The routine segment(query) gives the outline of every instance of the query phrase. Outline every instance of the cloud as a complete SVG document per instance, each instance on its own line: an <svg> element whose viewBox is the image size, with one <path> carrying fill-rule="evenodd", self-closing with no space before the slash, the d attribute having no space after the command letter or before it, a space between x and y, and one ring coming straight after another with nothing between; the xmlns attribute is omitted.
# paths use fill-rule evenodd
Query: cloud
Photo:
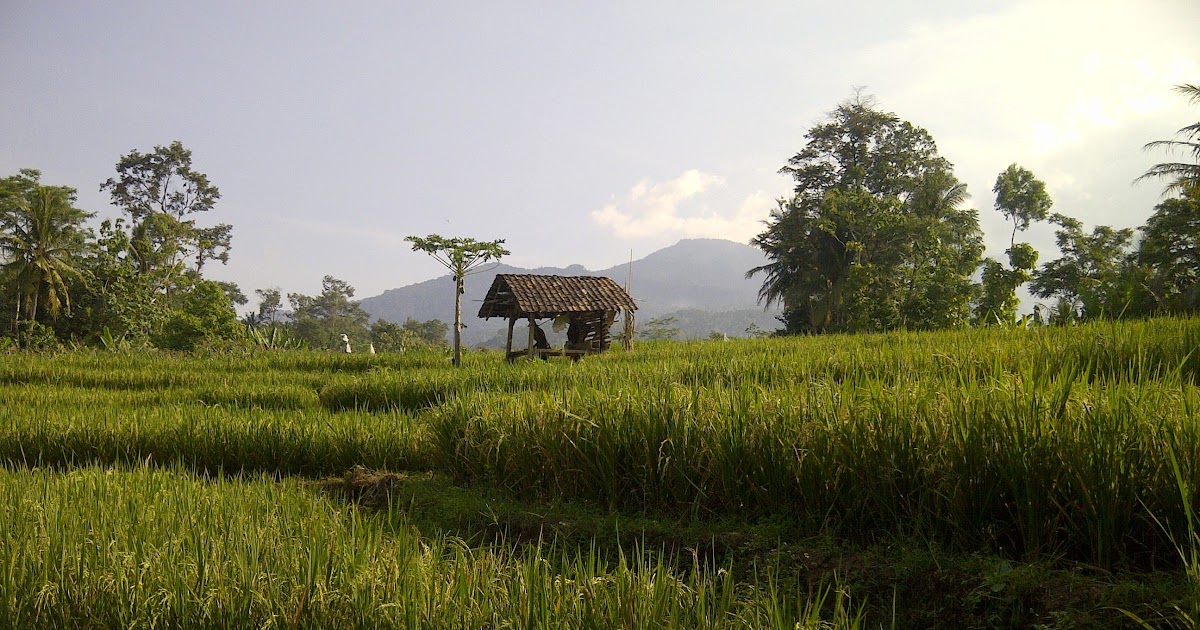
<svg viewBox="0 0 1200 630"><path fill-rule="evenodd" d="M1130 182L1159 158L1140 149L1145 142L1164 137L1196 118L1193 109L1171 89L1176 84L1193 81L1200 69L1200 45L1179 45L1192 40L1186 30L1200 18L1200 3L1179 1L1150 5L1106 0L1022 0L987 14L925 22L856 54L847 73L879 98L882 108L931 131L943 156L955 164L957 175L972 189L993 256L1008 246L1007 229L1000 214L992 211L991 187L997 174L1009 163L1020 163L1045 181L1059 211L1093 225L1136 226L1149 215L1160 194L1154 185L1131 186ZM1036 245L1054 250L1048 229Z"/></svg>
<svg viewBox="0 0 1200 630"><path fill-rule="evenodd" d="M917 26L898 38L863 51L856 60L855 73L870 79L868 88L884 96L884 106L922 126L934 122L950 134L935 132L944 148L954 152L995 155L998 162L1051 160L1060 151L1086 145L1096 134L1116 131L1135 121L1158 115L1180 103L1169 90L1198 72L1194 57L1200 49L1170 48L1176 39L1162 37L1164 30L1174 30L1189 20L1166 9L1149 12L1144 4L1109 2L1098 6L1094 0L1037 0L1015 4L1006 12Z"/></svg>
<svg viewBox="0 0 1200 630"><path fill-rule="evenodd" d="M706 203L696 207L704 194L725 185L724 177L692 169L671 180L655 183L648 180L640 181L623 197L590 214L593 223L610 230L617 238L636 239L720 238L744 242L761 231L761 222L775 205L771 197L760 190L749 194L729 213L714 212Z"/></svg>

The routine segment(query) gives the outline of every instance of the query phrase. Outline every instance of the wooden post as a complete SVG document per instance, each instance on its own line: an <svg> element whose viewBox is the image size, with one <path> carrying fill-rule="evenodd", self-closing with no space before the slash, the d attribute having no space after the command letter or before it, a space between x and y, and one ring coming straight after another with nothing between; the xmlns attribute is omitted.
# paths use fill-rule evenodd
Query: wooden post
<svg viewBox="0 0 1200 630"><path fill-rule="evenodd" d="M533 316L529 316L528 321L529 325L528 332L528 347L527 345L528 356L531 360L534 356L535 335L534 330L536 324Z"/></svg>
<svg viewBox="0 0 1200 630"><path fill-rule="evenodd" d="M506 352L505 356L507 361L512 349L512 340L516 318L514 317L508 317L508 331L506 345Z"/></svg>
<svg viewBox="0 0 1200 630"><path fill-rule="evenodd" d="M623 331L623 343L624 349L629 350L632 348L632 338L634 334L634 317L632 311L627 310L624 314Z"/></svg>

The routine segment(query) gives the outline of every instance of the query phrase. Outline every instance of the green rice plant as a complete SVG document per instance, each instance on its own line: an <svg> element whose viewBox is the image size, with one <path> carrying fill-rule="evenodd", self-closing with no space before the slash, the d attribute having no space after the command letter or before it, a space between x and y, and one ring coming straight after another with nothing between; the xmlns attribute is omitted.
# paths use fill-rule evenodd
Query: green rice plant
<svg viewBox="0 0 1200 630"><path fill-rule="evenodd" d="M1178 458L1172 450L1168 454L1172 472L1175 477L1184 514L1184 522L1172 523L1152 513L1152 519L1168 538L1178 554L1189 588L1184 600L1171 606L1173 612L1162 614L1161 627L1200 628L1200 552L1200 530L1193 501L1196 494L1192 486L1192 478L1185 474ZM1153 629L1153 625L1142 616L1120 607L1119 611L1142 628Z"/></svg>
<svg viewBox="0 0 1200 630"><path fill-rule="evenodd" d="M452 370L440 354L352 355L314 352L266 352L241 356L186 357L157 353L65 353L41 356L13 355L0 364L0 460L14 465L67 467L97 463L183 463L209 472L262 471L277 475L334 475L358 464L376 469L441 470L462 480L484 480L551 500L582 498L616 509L784 517L810 528L868 542L905 534L964 549L989 549L1016 557L1061 556L1106 566L1150 566L1174 552L1151 515L1179 522L1185 517L1166 452L1178 453L1183 476L1194 480L1200 455L1195 342L1200 339L1198 320L1164 319L1031 330L1004 329L713 342L647 343L573 363L522 361L509 365L493 354L469 354L462 369Z"/></svg>
<svg viewBox="0 0 1200 630"><path fill-rule="evenodd" d="M374 411L406 410L415 411L439 404L454 395L463 379L457 374L458 370L444 368L417 370L401 373L390 370L375 371L358 377L337 380L322 387L319 392L319 400L324 407L333 411L355 410Z"/></svg>
<svg viewBox="0 0 1200 630"><path fill-rule="evenodd" d="M770 385L703 386L675 379L721 379L722 369L691 358L602 385L496 393L463 393L421 414L430 427L432 462L463 479L486 479L523 492L533 491L549 498L580 497L621 509L779 514L866 541L894 535L915 535L970 548L987 548L1018 556L1062 555L1106 566L1163 557L1166 550L1142 506L1146 501L1177 515L1179 507L1165 500L1174 484L1162 454L1169 440L1184 441L1196 455L1195 388L1165 370L1096 374L1094 364L1059 361L1054 371L1034 362L1006 365L1012 356L999 352L986 372L980 360L963 365L927 351L894 356L889 378L847 367L883 362L882 347L851 348L844 357L811 359L802 379L769 378ZM942 366L925 372L903 367L936 361Z"/></svg>
<svg viewBox="0 0 1200 630"><path fill-rule="evenodd" d="M174 395L121 392L116 393L40 387L0 388L0 462L28 466L77 466L91 464L125 464L149 461L167 465L180 463L210 472L260 471L284 475L323 475L339 473L357 464L382 469L424 468L421 444L422 425L403 412L384 414L345 413L331 414L304 400L301 391L246 391L232 397L240 403L232 405L177 401Z"/></svg>
<svg viewBox="0 0 1200 630"><path fill-rule="evenodd" d="M268 388L259 383L249 385L217 387L209 386L197 387L195 393L195 400L205 405L245 409L274 410L290 410L317 409L318 397L312 388L283 383L276 384Z"/></svg>
<svg viewBox="0 0 1200 630"><path fill-rule="evenodd" d="M861 609L853 611L841 590L823 589L812 596L765 573L737 580L730 569L710 570L698 565L683 575L647 549L608 562L593 552L560 550L553 545L471 548L455 538L422 539L410 529L381 526L395 515L372 514L326 501L297 482L250 478L197 481L185 471L86 468L59 474L38 470L0 472L0 628L122 627L413 628L480 627L571 628L854 628L862 624Z"/></svg>

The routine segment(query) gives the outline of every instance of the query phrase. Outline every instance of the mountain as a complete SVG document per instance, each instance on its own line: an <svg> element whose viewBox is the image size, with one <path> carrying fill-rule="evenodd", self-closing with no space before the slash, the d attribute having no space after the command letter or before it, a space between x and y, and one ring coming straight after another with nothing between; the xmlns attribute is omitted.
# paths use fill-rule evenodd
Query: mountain
<svg viewBox="0 0 1200 630"><path fill-rule="evenodd" d="M761 276L747 280L746 271L767 262L762 252L745 244L719 239L687 239L635 261L594 272L578 265L529 269L500 264L486 272L468 276L464 284L464 344L474 345L492 341L505 326L503 319L482 320L476 317L480 303L497 274L590 275L610 277L623 286L631 274L630 293L638 304L637 321L643 323L655 318L676 317L674 326L680 330L680 338L707 337L712 331L740 337L751 324L765 330L777 329L776 310L764 311L757 303L757 292L761 285ZM360 304L373 317L402 323L409 317L420 321L440 319L448 323L453 321L454 281L449 274L441 277L386 291L379 295L363 299Z"/></svg>
<svg viewBox="0 0 1200 630"><path fill-rule="evenodd" d="M762 276L747 281L745 272L768 261L760 250L737 242L717 239L689 239L655 252L633 263L630 292L639 306L638 318L655 317L675 310L690 309L713 311L752 309L763 310L756 305ZM626 264L599 271L595 275L608 276L624 286L630 267Z"/></svg>

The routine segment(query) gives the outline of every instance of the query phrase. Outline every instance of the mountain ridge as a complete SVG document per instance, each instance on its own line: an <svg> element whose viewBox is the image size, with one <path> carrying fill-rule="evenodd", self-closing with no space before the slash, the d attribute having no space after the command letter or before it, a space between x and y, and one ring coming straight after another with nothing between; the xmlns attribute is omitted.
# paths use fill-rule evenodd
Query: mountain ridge
<svg viewBox="0 0 1200 630"><path fill-rule="evenodd" d="M775 329L777 310L763 310L756 301L761 280L744 278L748 270L768 262L760 251L747 245L722 239L685 239L632 262L630 293L638 305L637 321L643 323L655 318L675 316L687 325L676 324L682 338L701 337L715 332L731 336L743 336L751 324L766 330ZM473 345L489 341L505 324L498 320L483 320L476 317L478 306L497 274L587 275L610 277L624 287L630 272L630 262L595 271L578 264L525 268L499 263L483 272L468 276L464 283L464 344ZM388 290L359 302L372 317L402 323L407 319L453 321L453 277L446 275ZM704 312L714 314L711 318L703 317Z"/></svg>

